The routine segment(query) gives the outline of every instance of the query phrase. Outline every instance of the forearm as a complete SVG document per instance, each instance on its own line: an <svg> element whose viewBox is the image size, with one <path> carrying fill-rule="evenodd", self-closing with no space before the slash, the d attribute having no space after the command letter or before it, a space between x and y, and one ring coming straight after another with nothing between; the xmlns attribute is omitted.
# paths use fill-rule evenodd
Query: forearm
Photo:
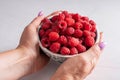
<svg viewBox="0 0 120 80"><path fill-rule="evenodd" d="M30 60L28 63L29 56L27 56L27 53L24 49L20 48L16 48L18 49L11 50L6 52L0 53L0 80L16 80L23 76L24 76L30 73L31 72L27 72L31 70L27 70L31 68L28 68L28 65L31 65Z"/></svg>

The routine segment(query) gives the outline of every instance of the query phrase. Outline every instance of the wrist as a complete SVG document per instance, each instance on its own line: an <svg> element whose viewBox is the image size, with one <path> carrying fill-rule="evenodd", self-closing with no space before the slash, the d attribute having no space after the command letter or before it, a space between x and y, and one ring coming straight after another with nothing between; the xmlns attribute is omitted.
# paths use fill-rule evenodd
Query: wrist
<svg viewBox="0 0 120 80"><path fill-rule="evenodd" d="M18 47L15 49L4 52L3 53L2 55L1 53L0 60L1 65L0 68L0 72L2 72L2 74L0 74L1 76L0 75L0 80L3 79L1 80L5 79L3 80L9 80L7 79L12 80L17 80L22 77L26 75L31 73L31 68L28 66L32 65L32 61L29 59L31 59L27 53L29 52L24 48L22 47Z"/></svg>
<svg viewBox="0 0 120 80"><path fill-rule="evenodd" d="M26 47L22 45L20 45L15 49L23 56L31 57L32 59L33 55L31 55L35 52L30 48Z"/></svg>

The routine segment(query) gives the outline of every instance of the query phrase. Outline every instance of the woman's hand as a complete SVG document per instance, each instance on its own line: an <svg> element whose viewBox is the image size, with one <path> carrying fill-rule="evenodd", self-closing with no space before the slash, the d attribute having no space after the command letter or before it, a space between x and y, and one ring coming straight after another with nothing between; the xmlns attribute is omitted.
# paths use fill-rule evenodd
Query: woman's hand
<svg viewBox="0 0 120 80"><path fill-rule="evenodd" d="M0 80L17 80L21 78L22 78L22 77L35 72L41 69L48 63L49 59L44 53L43 55L43 52L39 50L39 41L38 32L38 28L41 22L41 20L45 17L41 16L36 17L26 28L25 28L21 37L20 42L17 48L15 49L3 52L0 53Z"/></svg>
<svg viewBox="0 0 120 80"><path fill-rule="evenodd" d="M101 42L102 38L102 34L101 32L100 38L100 42L96 44L86 52L82 53L77 56L67 59L58 69L54 75L52 76L51 80L84 80L91 72L94 68L99 58L103 48L105 45Z"/></svg>
<svg viewBox="0 0 120 80"><path fill-rule="evenodd" d="M39 47L39 41L38 32L38 28L42 19L45 18L43 16L39 16L37 17L25 28L21 37L19 46L17 47L25 51L24 53L28 56L29 59L25 61L30 63L28 66L28 68L31 68L29 69L30 71L28 72L32 73L37 71L41 69L48 63L49 59L47 56L42 53L44 52L40 52Z"/></svg>

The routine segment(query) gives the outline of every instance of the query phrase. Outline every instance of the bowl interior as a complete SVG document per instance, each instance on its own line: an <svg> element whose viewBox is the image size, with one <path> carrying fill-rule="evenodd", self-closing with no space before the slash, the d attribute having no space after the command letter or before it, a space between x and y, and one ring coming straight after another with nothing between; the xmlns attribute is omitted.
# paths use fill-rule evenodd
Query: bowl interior
<svg viewBox="0 0 120 80"><path fill-rule="evenodd" d="M63 55L56 53L51 52L50 50L42 46L41 40L40 42L39 40L39 45L42 50L49 56L51 55L54 56L66 58L73 57L78 55L80 54L70 55ZM96 26L97 29L96 34L95 43L98 43L99 41L99 31L97 27ZM88 51L90 49L89 47ZM40 31L40 28L39 29ZM84 52L83 51L83 53L84 53Z"/></svg>

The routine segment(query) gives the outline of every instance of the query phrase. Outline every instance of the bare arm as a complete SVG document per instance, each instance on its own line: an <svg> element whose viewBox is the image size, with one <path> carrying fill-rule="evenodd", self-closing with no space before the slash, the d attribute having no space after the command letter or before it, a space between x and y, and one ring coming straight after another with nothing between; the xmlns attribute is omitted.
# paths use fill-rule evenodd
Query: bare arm
<svg viewBox="0 0 120 80"><path fill-rule="evenodd" d="M41 69L48 63L49 59L46 55L40 53L43 53L39 51L39 46L38 31L37 33L38 29L40 23L43 18L44 17L41 16L37 17L25 28L21 37L20 42L17 48L15 49L0 53L0 80L17 80L24 76L35 72Z"/></svg>

